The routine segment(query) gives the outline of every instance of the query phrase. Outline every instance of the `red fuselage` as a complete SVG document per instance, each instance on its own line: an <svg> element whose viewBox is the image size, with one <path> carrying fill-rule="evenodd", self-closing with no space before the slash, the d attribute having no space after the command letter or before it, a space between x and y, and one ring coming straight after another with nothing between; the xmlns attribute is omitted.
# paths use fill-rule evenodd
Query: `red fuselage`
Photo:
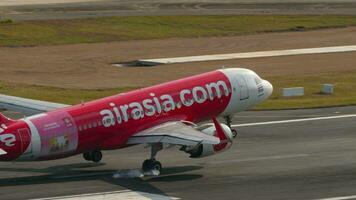
<svg viewBox="0 0 356 200"><path fill-rule="evenodd" d="M215 71L129 92L116 95L97 100L76 105L57 110L20 119L5 125L3 130L0 134L0 148L9 153L0 156L0 160L44 160L60 158L93 150L106 150L122 148L127 146L126 142L130 136L148 128L170 121L182 121L199 122L222 114L235 105L234 98L240 99L243 105L242 98L237 97L239 90L238 85L234 86L233 78L228 73L221 70ZM248 91L251 99L253 94L257 99L257 85Z"/></svg>

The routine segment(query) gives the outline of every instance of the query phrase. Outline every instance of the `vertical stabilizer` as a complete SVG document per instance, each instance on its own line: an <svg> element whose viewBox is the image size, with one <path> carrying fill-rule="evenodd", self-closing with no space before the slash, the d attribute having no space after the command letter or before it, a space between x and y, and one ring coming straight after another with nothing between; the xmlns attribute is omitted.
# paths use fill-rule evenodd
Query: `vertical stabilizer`
<svg viewBox="0 0 356 200"><path fill-rule="evenodd" d="M0 125L2 126L4 123L6 125L11 123L15 121L14 120L7 117L1 113L0 114Z"/></svg>

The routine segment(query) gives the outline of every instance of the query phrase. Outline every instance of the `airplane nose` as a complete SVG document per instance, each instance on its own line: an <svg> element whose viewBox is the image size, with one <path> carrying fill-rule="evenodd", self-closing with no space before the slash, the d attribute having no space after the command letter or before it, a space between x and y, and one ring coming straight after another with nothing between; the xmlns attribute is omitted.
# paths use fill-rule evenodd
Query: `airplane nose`
<svg viewBox="0 0 356 200"><path fill-rule="evenodd" d="M265 80L264 81L263 85L264 83L265 93L266 98L268 98L273 92L273 86L269 81Z"/></svg>

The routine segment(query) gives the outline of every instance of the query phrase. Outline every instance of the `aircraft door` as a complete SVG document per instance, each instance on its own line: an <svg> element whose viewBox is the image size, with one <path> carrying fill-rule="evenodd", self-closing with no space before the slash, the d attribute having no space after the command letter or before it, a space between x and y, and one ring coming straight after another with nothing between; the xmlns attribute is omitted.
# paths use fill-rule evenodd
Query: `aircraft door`
<svg viewBox="0 0 356 200"><path fill-rule="evenodd" d="M248 86L247 81L244 76L240 75L239 74L236 78L236 79L238 86L240 96L240 100L245 100L249 98L249 90Z"/></svg>
<svg viewBox="0 0 356 200"><path fill-rule="evenodd" d="M27 148L31 141L31 137L30 132L27 128L21 128L23 129L19 129L18 131L21 141L21 146L22 152L25 152Z"/></svg>

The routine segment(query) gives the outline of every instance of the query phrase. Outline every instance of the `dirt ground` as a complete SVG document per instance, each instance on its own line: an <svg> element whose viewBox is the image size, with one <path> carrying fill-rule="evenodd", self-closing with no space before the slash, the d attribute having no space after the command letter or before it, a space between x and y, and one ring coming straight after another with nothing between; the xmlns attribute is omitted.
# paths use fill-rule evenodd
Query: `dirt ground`
<svg viewBox="0 0 356 200"><path fill-rule="evenodd" d="M25 5L29 5L46 4L51 4L68 3L73 3L84 2L97 1L95 0L24 0L26 1L20 0L3 0L0 2L0 6L12 6Z"/></svg>
<svg viewBox="0 0 356 200"><path fill-rule="evenodd" d="M223 66L230 67L243 67L252 69L263 76L303 74L313 74L328 71L356 71L356 52L310 55L245 59L164 65L153 67L113 67L111 63L131 61L138 59L210 54L243 52L314 47L345 45L356 45L356 27L349 28L329 29L305 32L293 32L273 33L231 37L198 38L190 39L178 39L180 38L161 40L138 41L52 46L9 48L0 48L0 81L52 86L68 88L76 88L95 89L125 87L129 86L138 87L145 86L215 69L219 69Z"/></svg>

